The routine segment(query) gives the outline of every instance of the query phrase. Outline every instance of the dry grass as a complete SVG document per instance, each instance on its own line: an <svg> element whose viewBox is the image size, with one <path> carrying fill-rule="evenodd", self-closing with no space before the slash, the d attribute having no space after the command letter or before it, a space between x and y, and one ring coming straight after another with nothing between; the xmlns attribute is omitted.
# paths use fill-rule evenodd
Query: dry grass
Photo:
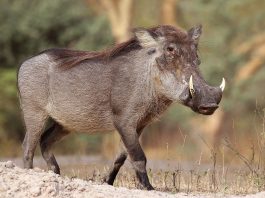
<svg viewBox="0 0 265 198"><path fill-rule="evenodd" d="M263 173L257 175L257 174L248 170L244 169L235 170L231 170L227 167L224 169L215 169L200 170L195 168L190 170L184 170L180 167L173 171L157 170L153 170L149 169L148 173L150 181L157 190L170 192L174 193L178 192L193 193L201 192L212 193L235 194L246 194L258 192L265 190L265 179ZM87 174L86 169L83 168L74 170L66 175L73 177L77 177L96 182L101 183L103 177L107 172L108 168L106 167L102 169L104 170L95 168L90 174ZM138 183L136 179L135 175L131 169L125 168L124 167L118 175L114 185L116 186L132 188L137 188Z"/></svg>
<svg viewBox="0 0 265 198"><path fill-rule="evenodd" d="M242 160L241 166L235 166L227 165L224 161L219 164L216 159L217 153L212 151L212 163L207 165L198 163L192 165L190 169L183 167L179 164L173 171L172 168L160 170L154 170L148 169L148 173L150 181L157 190L175 193L178 192L193 193L211 193L234 194L247 194L259 192L265 190L265 180L264 167L260 166L254 162L250 161L237 151L228 141L226 144L239 159ZM95 165L91 168L84 167L67 168L63 170L68 176L81 178L101 183L103 177L107 174L109 167L107 166L99 166ZM114 184L116 186L132 188L137 188L138 183L134 173L127 165L121 169ZM167 164L167 161L163 162Z"/></svg>
<svg viewBox="0 0 265 198"><path fill-rule="evenodd" d="M188 162L189 165L185 164L182 157L178 160L170 158L168 143L164 152L165 159L162 164L168 164L160 170L156 169L148 169L148 173L150 181L157 190L170 192L174 193L178 192L193 193L211 193L234 194L239 194L241 195L265 191L265 118L263 114L262 130L257 133L257 138L255 144L248 148L249 152L246 154L241 152L241 148L231 142L226 138L224 138L219 150L217 150L212 147L201 137L201 141L205 144L209 152L206 157L209 159L206 163L202 159L202 154L196 158L197 162ZM68 167L62 170L65 174L71 177L77 177L101 183L103 177L108 173L109 165L99 165L95 164L92 168L87 168L87 166L79 167ZM128 165L121 169L114 184L115 186L119 186L131 188L137 188L138 183L134 173ZM185 144L188 138L184 138L183 144L181 146L181 152L185 153ZM169 165L173 160L175 164L173 168Z"/></svg>

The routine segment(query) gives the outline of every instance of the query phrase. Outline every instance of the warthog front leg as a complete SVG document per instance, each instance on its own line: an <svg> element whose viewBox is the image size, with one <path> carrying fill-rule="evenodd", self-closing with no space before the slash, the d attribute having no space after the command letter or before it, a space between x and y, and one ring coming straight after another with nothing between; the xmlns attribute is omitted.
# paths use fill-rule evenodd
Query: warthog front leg
<svg viewBox="0 0 265 198"><path fill-rule="evenodd" d="M143 188L148 190L152 190L154 189L150 183L147 175L146 166L146 157L141 147L139 140L139 136L136 131L136 130L129 127L117 127L118 130L121 136L122 140L131 160L131 162L134 168L138 179Z"/></svg>

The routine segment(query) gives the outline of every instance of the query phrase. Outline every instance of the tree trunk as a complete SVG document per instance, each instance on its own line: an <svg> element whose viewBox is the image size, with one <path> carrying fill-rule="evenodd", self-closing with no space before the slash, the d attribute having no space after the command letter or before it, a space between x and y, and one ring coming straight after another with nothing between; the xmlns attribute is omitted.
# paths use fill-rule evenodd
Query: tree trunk
<svg viewBox="0 0 265 198"><path fill-rule="evenodd" d="M240 69L235 78L235 81L238 82L245 80L249 78L255 74L262 66L265 61L265 42L264 40L264 44L259 46L253 53L251 57L250 61L249 61Z"/></svg>
<svg viewBox="0 0 265 198"><path fill-rule="evenodd" d="M106 11L109 21L110 21L112 33L114 37L116 42L119 43L127 40L130 36L130 31L132 14L133 0L121 0L117 1L111 0L102 0L100 1Z"/></svg>
<svg viewBox="0 0 265 198"><path fill-rule="evenodd" d="M177 26L175 25L177 25L176 18L176 11L177 1L179 0L163 0L161 10L161 20L162 24L169 25Z"/></svg>
<svg viewBox="0 0 265 198"><path fill-rule="evenodd" d="M263 41L263 43L259 43L258 47L257 45L254 51L253 47L253 43L255 44L258 39L259 41L264 38L262 37L260 36L257 38L252 39L252 42L248 42L248 44L242 44L242 46L237 49L237 52L242 53L248 52L251 50L253 50L251 54L250 59L245 65L241 67L235 75L234 78L234 82L237 84L245 80L247 80L256 74L262 67L265 61L265 38ZM227 126L231 126L232 123L229 124L229 118L230 112L226 112L225 110L220 107L219 109L214 115L207 118L204 123L201 127L202 128L200 129L205 131L205 133L212 134L212 144L214 148L218 148L219 146L221 137L223 136L227 127ZM231 119L230 122L232 122Z"/></svg>

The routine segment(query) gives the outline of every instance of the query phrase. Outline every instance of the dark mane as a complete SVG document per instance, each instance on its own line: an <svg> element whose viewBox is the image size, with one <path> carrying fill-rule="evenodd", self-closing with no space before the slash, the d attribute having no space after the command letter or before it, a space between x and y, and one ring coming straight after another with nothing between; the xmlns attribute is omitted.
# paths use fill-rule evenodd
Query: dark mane
<svg viewBox="0 0 265 198"><path fill-rule="evenodd" d="M123 54L136 49L140 48L140 46L136 38L133 38L125 42L118 44L111 48L101 51L95 52L97 51L84 51L65 49L56 48L54 49L50 49L42 52L42 53L46 53L52 56L57 63L59 67L63 67L68 69L73 67L84 61L89 60L109 60L115 58L115 57Z"/></svg>
<svg viewBox="0 0 265 198"><path fill-rule="evenodd" d="M125 42L118 44L113 47L106 50L100 51L99 52L93 51L84 51L65 49L50 49L41 53L46 53L52 56L57 63L59 67L62 67L67 69L75 66L84 61L89 60L110 60L116 57L129 52L133 50L140 49L141 47L135 35L134 37ZM151 35L155 38L162 36L168 39L172 38L181 42L185 42L187 36L186 32L172 26L164 25L162 26L158 26L146 29Z"/></svg>

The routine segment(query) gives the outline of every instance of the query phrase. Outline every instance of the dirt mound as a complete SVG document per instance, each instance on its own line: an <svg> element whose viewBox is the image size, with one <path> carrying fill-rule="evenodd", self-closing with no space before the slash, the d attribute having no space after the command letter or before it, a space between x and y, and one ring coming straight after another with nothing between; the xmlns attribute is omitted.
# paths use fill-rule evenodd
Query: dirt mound
<svg viewBox="0 0 265 198"><path fill-rule="evenodd" d="M90 197L90 198L97 197L125 197L154 197L152 198L161 197L177 197L173 195L156 191L151 192L139 190L130 190L126 188L117 188L107 185L101 185L95 184L91 182L78 179L71 179L67 177L62 177L50 171L47 172L38 168L35 168L30 170L22 169L16 166L12 161L6 162L0 162L0 197L46 197Z"/></svg>
<svg viewBox="0 0 265 198"><path fill-rule="evenodd" d="M132 189L132 190L125 188L118 188L107 185L101 185L79 179L71 179L67 177L63 177L56 174L50 171L47 172L38 168L35 168L30 170L22 169L18 167L11 161L5 162L0 162L0 198L5 197L9 198L18 197L63 197L61 198L70 197L84 197L95 198L116 197L120 198L139 197L165 198L182 197L212 197L213 195L187 195L183 193L173 194L155 191L148 191ZM248 197L265 197L265 193L258 193L260 194L253 195ZM214 197L222 197L222 195L216 195L215 193Z"/></svg>

